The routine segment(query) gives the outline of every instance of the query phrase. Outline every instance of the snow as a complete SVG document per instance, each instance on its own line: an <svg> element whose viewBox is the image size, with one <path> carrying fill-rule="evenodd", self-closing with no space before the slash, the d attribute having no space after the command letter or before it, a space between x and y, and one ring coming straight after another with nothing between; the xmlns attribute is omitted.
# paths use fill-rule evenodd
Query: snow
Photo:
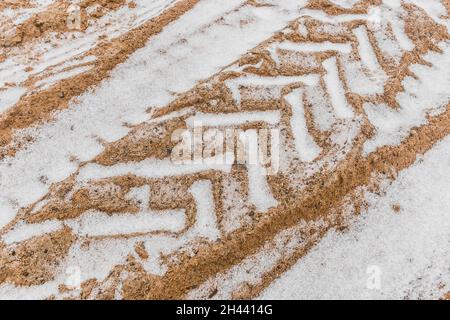
<svg viewBox="0 0 450 320"><path fill-rule="evenodd" d="M400 18L404 13L404 12L399 1L395 0L384 0L385 7L382 7L380 14L380 18L384 19L389 21L393 32L401 48L406 51L412 51L415 47L415 46L411 39L410 40L405 31L405 26L404 21Z"/></svg>
<svg viewBox="0 0 450 320"><path fill-rule="evenodd" d="M0 91L1 96L0 103L0 113L1 113L9 108L9 106L14 104L18 102L22 95L26 93L26 90L22 88L18 87L11 87L13 88L9 88L4 91Z"/></svg>
<svg viewBox="0 0 450 320"><path fill-rule="evenodd" d="M326 71L326 75L324 76L324 80L328 91L331 97L331 99L337 118L350 118L354 116L353 110L352 110L350 105L349 105L345 96L345 91L340 80L339 74L338 72L337 61L335 57L327 59L322 63Z"/></svg>
<svg viewBox="0 0 450 320"><path fill-rule="evenodd" d="M355 58L350 55L342 55L340 60L343 66L346 81L350 91L357 93L364 96L368 96L380 94L384 94L384 84L385 78L374 74L363 65L362 62Z"/></svg>
<svg viewBox="0 0 450 320"><path fill-rule="evenodd" d="M42 90L49 88L54 83L61 80L67 79L87 71L91 69L91 67L87 66L83 66L85 67L74 68L68 71L58 73L50 77L38 81L34 84Z"/></svg>
<svg viewBox="0 0 450 320"><path fill-rule="evenodd" d="M83 32L68 32L59 37L54 33L45 36L33 43L26 44L25 49L21 47L17 48L13 48L13 51L8 53L8 59L0 64L0 89L4 78L9 82L17 83L20 88L30 75L34 76L38 75L45 76L45 71L54 68L53 72L58 72L58 68L66 64L83 63L83 59L75 60L97 45L99 36L106 35L110 38L118 36L147 20L159 14L177 1L171 0L141 1L133 10L127 6L115 11L109 12L104 16L90 26ZM56 74L54 76L41 80L49 83L44 88L49 87L57 81L77 74L68 72L65 76ZM44 9L46 4L43 3L39 6L28 10L27 18L33 14ZM0 110L1 112L14 105L18 100L11 100L3 102L4 106ZM33 67L33 71L29 73L24 71L29 66ZM79 69L79 73L88 70L87 66ZM13 74L1 72L4 68L8 71L13 71ZM3 95L0 90L0 100L3 100ZM53 45L57 42L57 46Z"/></svg>
<svg viewBox="0 0 450 320"><path fill-rule="evenodd" d="M316 42L309 43L307 42L296 43L288 41L284 41L279 44L277 44L277 48L281 50L288 50L302 52L319 52L332 51L348 53L352 52L352 46L348 43L333 43L328 41L316 43Z"/></svg>
<svg viewBox="0 0 450 320"><path fill-rule="evenodd" d="M304 107L303 102L303 92L300 90L296 90L289 94L290 95L285 96L285 100L290 104L292 108L291 127L292 128L295 141L296 150L301 160L306 162L310 162L317 158L321 152L321 148L317 145L311 136L308 131L305 115Z"/></svg>
<svg viewBox="0 0 450 320"><path fill-rule="evenodd" d="M244 0L201 0L192 9L151 38L146 45L113 70L109 78L70 102L69 109L54 113L54 120L14 132L18 138L29 136L34 138L14 156L0 160L0 229L27 206L43 198L33 209L34 214L51 200L43 197L60 182L72 176L77 189L95 181L129 174L153 180L216 171L218 179L194 181L189 187L187 198L193 200L186 207L157 210L150 207L150 185L132 188L125 198L137 206L139 211L111 214L90 209L74 219L29 224L20 220L1 235L3 244L12 245L68 226L76 238L68 253L57 267L55 279L42 285L22 289L6 283L0 285L0 298L45 298L53 294L61 298L58 285L69 282L73 270L79 273L81 281L92 279L105 280L114 266L124 264L131 255L151 274L163 276L167 271L167 262L178 257L175 251L193 255L200 244L218 242L225 235L254 222L254 210L270 219L271 209L281 204L268 176L282 168L280 177L303 191L310 177L322 170L334 170L355 148L354 142L366 118L355 112L347 100L346 90L370 98L383 93L386 76L378 61L368 33L372 32L383 53L398 63L405 52L413 50L415 46L405 33L404 12L400 0L384 0L384 6L370 8L368 14L349 14L332 17L321 11L302 9L308 1L288 0L264 0L265 6L255 6ZM350 221L347 232L329 231L307 255L262 294L261 298L435 299L450 290L450 218L449 177L450 137L445 139L390 184L386 180L381 194L365 193L369 209ZM100 33L113 38L159 14L174 4L175 0L138 1L134 9L126 6L101 18L84 33L63 34L59 40L52 33L26 46L36 58L32 63L18 49L0 63L0 114L15 104L26 91L22 83L31 77L36 77L35 89L45 89L57 82L88 70L97 56L80 57L96 44ZM133 130L130 125L159 123L182 116L188 129L209 128L205 135L213 134L211 127L247 127L238 136L244 148L244 168L247 177L241 182L240 171L232 171L235 154L218 152L211 158L177 163L172 159L148 159L105 166L91 161L104 150L105 144L123 138ZM400 144L414 126L426 124L427 116L440 114L450 101L449 42L439 43L442 53L429 53L424 57L432 66L412 65L409 69L416 77L408 77L402 82L405 89L396 98L400 108L393 109L383 104L364 103L363 108L375 129L375 136L364 145L366 155L382 146ZM329 222L325 220L304 222L282 231L237 264L212 277L188 294L192 298L208 296L211 288L218 290L215 298L229 299L238 287L246 283L258 285L263 277L296 252L319 240L319 231ZM298 26L300 34L307 38L306 17L327 23L317 30L334 35L352 31L357 43L283 41L268 46L275 63L318 69L317 73L300 76L264 76L248 73L242 76L245 66L237 65L236 60L279 31L287 33L285 28L292 19L301 16ZM227 86L240 112L226 113L196 112L194 104L154 119L155 111L169 104L203 80L223 71L228 71ZM438 23L449 27L445 9L439 1L403 0L420 6ZM264 101L264 105L282 97L290 110L244 111L245 101ZM249 125L262 122L271 132L270 164L258 132ZM325 155L309 130L309 124L320 132L321 143L331 146ZM367 19L367 25L350 30L338 23ZM344 8L352 8L359 0L329 0ZM134 248L141 242L149 254L148 258L139 256ZM23 9L17 14L6 11L17 21L32 13ZM193 142L184 131L183 142ZM41 0L40 6L48 5L51 0ZM287 85L295 89L285 96ZM266 67L261 60L254 68ZM27 65L34 67L32 71L24 72ZM52 49L52 40L61 45ZM401 209L394 213L393 205Z"/></svg>
<svg viewBox="0 0 450 320"><path fill-rule="evenodd" d="M356 20L365 20L369 19L370 16L365 14L344 14L336 16L332 16L328 15L323 11L319 10L303 9L301 12L301 16L308 17L310 17L316 20L320 21L324 23L336 24L346 22L350 22Z"/></svg>
<svg viewBox="0 0 450 320"><path fill-rule="evenodd" d="M406 138L413 127L426 123L426 115L437 113L450 102L450 93L448 89L450 86L450 75L447 70L450 68L450 48L448 42L444 42L438 45L442 49L442 53L429 53L423 58L433 65L432 66L416 65L411 66L410 70L417 76L417 80L407 76L403 82L405 90L397 96L397 101L400 105L400 109L393 109L386 105L376 105L367 103L364 107L370 121L375 127L377 131L376 136L365 144L364 149L364 153L369 153L374 151L378 148L387 145L395 145L400 143Z"/></svg>
<svg viewBox="0 0 450 320"><path fill-rule="evenodd" d="M404 0L408 3L411 3L423 9L435 22L444 25L450 33L450 22L448 19L444 19L443 17L449 15L446 8L441 1L437 0Z"/></svg>
<svg viewBox="0 0 450 320"><path fill-rule="evenodd" d="M278 201L273 196L267 181L267 172L263 164L262 153L257 130L251 129L240 133L239 138L245 147L246 155L246 161L249 184L249 200L259 212L267 212L269 209L278 205ZM274 154L271 153L271 158L274 159Z"/></svg>
<svg viewBox="0 0 450 320"><path fill-rule="evenodd" d="M397 180L385 188L385 194L380 196L368 192L366 198L370 204L368 210L352 222L348 231L341 233L332 230L299 262L263 292L260 298L267 299L437 299L449 291L450 277L449 267L450 255L450 198L448 192L450 188L450 137L447 137L421 158L414 165L400 173ZM392 205L399 205L402 210L398 213L393 212Z"/></svg>
<svg viewBox="0 0 450 320"><path fill-rule="evenodd" d="M141 210L146 210L149 208L150 198L150 187L147 185L143 185L145 186L132 188L127 195L128 199L135 200L136 200L139 205Z"/></svg>
<svg viewBox="0 0 450 320"><path fill-rule="evenodd" d="M352 8L356 3L360 1L361 0L331 0L333 3L344 8Z"/></svg>
<svg viewBox="0 0 450 320"><path fill-rule="evenodd" d="M218 239L220 235L220 231L218 230L214 204L214 200L212 192L212 185L210 181L197 181L191 186L190 191L194 198L197 210L197 219L195 227L196 228L202 231L202 236L214 241Z"/></svg>
<svg viewBox="0 0 450 320"><path fill-rule="evenodd" d="M298 30L301 35L306 38L308 35L308 30L303 20L302 19L299 23Z"/></svg>
<svg viewBox="0 0 450 320"><path fill-rule="evenodd" d="M273 98L278 98L281 93L281 89L285 86L296 83L302 83L308 85L315 85L319 79L318 75L312 74L302 76L296 76L288 77L290 76L267 77L258 76L254 75L242 77L225 81L233 96L234 101L239 105L241 104L241 97L240 88L241 86L250 85L253 87L261 86L259 87L271 87L269 86L277 87L278 90L276 96Z"/></svg>
<svg viewBox="0 0 450 320"><path fill-rule="evenodd" d="M245 0L230 0L225 2L217 0L199 1L194 8L169 25L159 34L152 38L145 47L131 55L127 61L117 67L112 73L110 78L102 82L100 86L78 97L78 101L73 101L68 109L58 113L54 121L41 126L20 131L18 135L32 135L36 140L24 150L19 151L14 158L5 159L0 164L0 184L2 191L0 203L3 214L0 219L0 226L6 225L13 216L11 212L36 201L48 192L50 184L64 179L76 171L78 163L70 162L71 158L75 157L82 161L90 160L104 150L98 139L109 142L120 139L128 133L131 129L123 125L131 116L136 123L139 117L143 123L151 117L146 111L150 107L164 106L175 98L174 92L180 93L193 87L199 80L207 78L233 62L246 52L285 26L298 12L307 1L268 1L275 6L269 7L241 7ZM239 22L244 18L251 22L242 27ZM48 182L42 183L38 178L44 175L48 177ZM133 86L124 86L123 83L133 83ZM187 39L182 43L178 39ZM208 46L201 45L208 42Z"/></svg>
<svg viewBox="0 0 450 320"><path fill-rule="evenodd" d="M353 32L357 38L358 42L359 55L364 65L366 65L372 72L377 73L383 73L379 64L376 56L372 46L369 40L366 28L362 26L353 30Z"/></svg>
<svg viewBox="0 0 450 320"><path fill-rule="evenodd" d="M223 155L218 155L214 157L202 159L201 163L177 163L169 159L163 160L149 159L139 162L122 163L111 166L103 166L96 164L89 164L81 168L80 172L76 179L80 182L84 182L89 180L109 178L131 174L143 177L152 178L187 175L209 170L214 170L226 172L230 172L232 162L231 160L235 158L233 154L227 154ZM225 162L224 159L232 159L229 161Z"/></svg>
<svg viewBox="0 0 450 320"><path fill-rule="evenodd" d="M2 238L6 245L27 240L32 238L36 236L42 235L44 233L51 233L56 231L62 228L62 224L60 221L52 220L48 221L38 224L29 224L21 223L15 226L14 229L5 234Z"/></svg>
<svg viewBox="0 0 450 320"><path fill-rule="evenodd" d="M6 18L12 19L13 25L17 25L23 22L34 14L42 11L48 6L55 2L57 0L35 0L30 2L33 6L29 8L22 8L14 9L8 8L0 12L0 21Z"/></svg>
<svg viewBox="0 0 450 320"><path fill-rule="evenodd" d="M386 21L382 21L377 27L372 29L373 34L376 41L376 43L384 57L392 59L398 65L399 65L404 52L396 38L393 32L388 28L389 26Z"/></svg>
<svg viewBox="0 0 450 320"><path fill-rule="evenodd" d="M242 262L223 272L209 279L199 287L192 290L187 295L188 299L210 299L210 294L213 290L217 292L212 299L227 300L232 299L233 293L248 284L253 284L258 285L262 277L279 263L285 256L289 256L297 249L305 247L307 243L302 235L303 232L313 233L312 230L318 230L324 222L320 221L314 222L309 224L304 221L297 226L284 230L275 236L275 238L265 243L261 250L254 254L247 256Z"/></svg>
<svg viewBox="0 0 450 320"><path fill-rule="evenodd" d="M236 126L241 125L246 123L257 122L265 122L274 125L280 123L280 111L255 111L251 112L240 112L225 114L207 114L199 112L186 120L186 124L190 127L194 127L229 126Z"/></svg>
<svg viewBox="0 0 450 320"><path fill-rule="evenodd" d="M185 217L184 210L172 210L174 211L154 212L140 212L136 214L123 214L111 216L101 212L91 212L84 214L78 226L68 223L79 235L92 237L99 236L105 236L129 234L146 233L165 231L174 233L179 232L185 227Z"/></svg>
<svg viewBox="0 0 450 320"><path fill-rule="evenodd" d="M159 211L156 212L149 209L149 203L150 191L149 186L145 186L132 189L128 195L129 198L140 202L140 211L134 214L128 213L124 214L110 215L100 212L93 211L83 214L81 218L73 221L68 221L67 224L78 234L82 236L96 237L101 236L110 236L128 234L150 233L158 231L176 233L182 231L186 225L185 216L185 211L181 209L177 210Z"/></svg>
<svg viewBox="0 0 450 320"><path fill-rule="evenodd" d="M168 254L187 245L195 239L202 238L214 241L220 236L215 214L211 181L196 181L190 189L198 211L197 219L192 227L181 236L164 235L133 237L129 239L109 237L91 242L87 247L82 245L82 241L77 242L72 246L66 259L59 269L63 272L59 272L56 279L42 285L25 288L15 287L9 284L1 284L0 289L0 299L43 299L53 294L58 295L58 284L63 283L67 280L69 270L78 270L81 282L94 278L102 281L108 276L113 266L124 263L127 256L134 251L135 242L142 240L150 258L142 262L144 267L150 273L163 276L167 270L161 259L161 254ZM137 216L129 215L116 216L105 221L101 220L101 215L96 214L96 219L92 221L91 230L105 236L114 236L114 232L120 228L121 234L125 231L133 232L137 229L144 232L144 228L150 226L146 231L151 229L164 218L165 213L158 213L161 217L154 216L136 220ZM130 196L143 199L148 196L148 186L131 190ZM166 219L163 223L168 229L181 227L181 217L176 215L175 219ZM69 226L76 228L77 221L66 221ZM42 226L38 226L41 232L45 231ZM85 216L91 219L92 213ZM132 255L138 259L137 254ZM146 207L145 202L141 206Z"/></svg>
<svg viewBox="0 0 450 320"><path fill-rule="evenodd" d="M310 104L315 126L319 131L323 131L330 130L335 120L334 112L334 108L323 85L319 85L321 86L307 87L305 89L305 97Z"/></svg>
<svg viewBox="0 0 450 320"><path fill-rule="evenodd" d="M222 207L223 215L220 223L224 234L228 234L238 229L243 226L251 223L251 217L248 215L249 211L249 205L247 201L248 196L242 194L238 178L231 176L229 176L224 178L221 185L222 189Z"/></svg>

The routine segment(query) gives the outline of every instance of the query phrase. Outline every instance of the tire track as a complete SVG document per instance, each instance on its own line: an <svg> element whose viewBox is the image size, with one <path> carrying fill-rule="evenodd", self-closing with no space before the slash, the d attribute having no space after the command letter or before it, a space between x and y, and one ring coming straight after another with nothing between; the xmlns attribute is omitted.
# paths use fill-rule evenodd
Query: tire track
<svg viewBox="0 0 450 320"><path fill-rule="evenodd" d="M441 24L414 4L393 8L378 1L363 1L350 8L339 7L328 1L312 1L287 27L245 54L239 60L175 99L165 98L164 106L156 108L147 121L134 126L118 140L103 143L104 151L79 162L69 178L57 180L40 200L19 211L17 216L1 233L14 240L11 232L34 226L39 231L44 225L56 221L70 228L76 239L69 252L61 252L58 261L69 266L78 260L89 266L91 256L99 256L103 270L93 279L85 279L79 288L66 288L58 293L57 297L149 299L220 298L253 298L299 259L331 228L344 228L350 205L357 214L364 204L360 192L362 188L377 189L377 184L383 176L394 179L400 171L412 165L418 157L450 133L450 104L445 84L450 81L445 75L449 36ZM236 163L237 154L230 165L221 166L214 162L206 162L199 166L174 164L169 157L176 144L172 136L177 129L195 129L200 120L206 121L209 129L237 128L250 137L260 129L276 129L280 131L280 172L261 178L258 171L247 163ZM185 217L181 228L174 233L135 232L135 226L127 226L128 232L115 227L122 217L132 213L135 220L144 213L159 211L168 217L178 211ZM374 35L379 26L369 11L370 4L393 13L386 23L393 28L401 18L405 26L385 37L396 43L409 39L415 48L404 46L387 62L381 52L384 40ZM275 12L272 1L260 2L241 7L229 15L238 15L252 7L264 8L258 14L269 15ZM420 88L433 77L439 77L445 83L434 88L429 95L420 95ZM404 130L387 131L379 122L387 112L392 115L394 129L400 123ZM5 260L14 246L28 245L42 238L33 232L29 243L3 244ZM415 21L423 21L429 37L416 36ZM99 214L108 231L99 238L95 226ZM397 90L386 90L386 84L395 80L403 86ZM47 278L52 285L60 284L63 278ZM242 135L232 136L238 145L244 145ZM245 19L234 20L224 17L222 22L237 21L245 25ZM243 153L248 156L250 145L244 146ZM397 118L408 119L408 123L399 122ZM330 28L330 21L340 21ZM414 59L406 58L413 51ZM256 189L263 198L255 196Z"/></svg>
<svg viewBox="0 0 450 320"><path fill-rule="evenodd" d="M71 78L60 81L49 89L22 97L18 103L1 115L0 122L0 145L3 149L0 157L13 156L17 151L21 144L7 148L12 141L14 130L22 129L44 121L50 120L55 111L66 109L70 100L82 94L108 77L111 71L119 64L123 62L134 52L140 48L144 47L148 39L161 32L163 28L198 4L198 0L187 0L178 3L161 14L131 31L117 38L106 44L102 44L87 52L84 56L96 55L95 65L88 71Z"/></svg>

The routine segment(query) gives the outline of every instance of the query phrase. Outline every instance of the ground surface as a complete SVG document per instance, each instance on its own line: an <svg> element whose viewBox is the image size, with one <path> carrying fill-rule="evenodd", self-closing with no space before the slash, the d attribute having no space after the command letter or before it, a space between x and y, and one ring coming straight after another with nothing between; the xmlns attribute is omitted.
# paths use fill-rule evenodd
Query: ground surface
<svg viewBox="0 0 450 320"><path fill-rule="evenodd" d="M25 0L0 3L0 298L144 299L337 298L440 299L450 291L450 102L450 1L444 0L116 0Z"/></svg>

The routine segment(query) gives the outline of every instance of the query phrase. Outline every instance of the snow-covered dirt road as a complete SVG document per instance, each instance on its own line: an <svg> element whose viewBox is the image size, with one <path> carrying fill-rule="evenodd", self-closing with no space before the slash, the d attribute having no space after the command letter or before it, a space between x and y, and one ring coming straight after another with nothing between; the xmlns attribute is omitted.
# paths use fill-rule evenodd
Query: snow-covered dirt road
<svg viewBox="0 0 450 320"><path fill-rule="evenodd" d="M0 299L104 299L383 298L438 299L450 291L450 197L449 188L450 80L450 3L445 0L26 0L0 3Z"/></svg>

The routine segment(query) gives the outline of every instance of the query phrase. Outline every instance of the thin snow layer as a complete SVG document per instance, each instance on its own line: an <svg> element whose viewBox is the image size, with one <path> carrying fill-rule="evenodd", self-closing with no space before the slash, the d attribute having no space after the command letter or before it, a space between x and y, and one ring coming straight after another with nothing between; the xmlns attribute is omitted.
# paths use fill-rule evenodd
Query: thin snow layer
<svg viewBox="0 0 450 320"><path fill-rule="evenodd" d="M311 112L314 119L314 123L318 130L323 131L330 130L335 121L334 113L334 109L324 86L320 85L321 86L309 87L305 88L305 98L308 102L311 107Z"/></svg>
<svg viewBox="0 0 450 320"><path fill-rule="evenodd" d="M450 47L448 42L438 45L442 50L442 54L438 53L430 53L423 57L433 66L415 65L411 66L410 70L417 76L417 80L408 76L403 82L405 90L397 96L397 102L401 105L399 109L395 110L385 105L366 104L364 108L371 122L377 130L376 136L365 144L364 149L364 153L369 153L384 145L396 145L406 138L413 127L423 125L426 121L426 116L435 114L447 106L450 101L450 74L448 71L450 68Z"/></svg>
<svg viewBox="0 0 450 320"><path fill-rule="evenodd" d="M360 1L361 0L331 0L333 3L344 8L352 8L356 3Z"/></svg>
<svg viewBox="0 0 450 320"><path fill-rule="evenodd" d="M176 233L182 231L185 226L185 214L184 210L172 210L174 211L156 212L140 212L136 214L123 214L111 216L105 213L99 212L93 212L83 215L78 228L76 227L73 229L78 229L78 234L84 236L109 236L125 234L146 233L164 231Z"/></svg>
<svg viewBox="0 0 450 320"><path fill-rule="evenodd" d="M443 4L441 0L405 0L405 2L414 4L419 7L423 9L430 17L432 17L435 22L446 26L448 31L450 32L450 20L442 18L448 15L448 13L446 8Z"/></svg>
<svg viewBox="0 0 450 320"><path fill-rule="evenodd" d="M383 94L384 90L384 83L385 77L381 78L376 74L372 72L363 65L361 61L355 59L350 55L342 55L341 60L345 74L348 86L351 91L359 94L365 96L369 96L379 94Z"/></svg>
<svg viewBox="0 0 450 320"><path fill-rule="evenodd" d="M51 233L56 231L62 228L62 223L56 220L47 221L39 224L30 224L22 223L18 225L12 230L4 235L1 239L8 245L14 243L23 241L27 240L36 236L42 235L44 233Z"/></svg>
<svg viewBox="0 0 450 320"><path fill-rule="evenodd" d="M24 150L18 152L15 157L3 160L0 164L0 188L2 192L0 199L0 227L5 225L12 219L19 208L34 202L47 193L50 185L67 177L77 169L79 163L69 160L75 158L81 161L90 160L104 150L100 140L108 142L118 140L127 134L131 128L123 125L131 119L135 124L149 120L149 114L145 111L150 107L164 106L175 98L174 93L184 92L194 86L198 80L207 78L232 62L280 29L299 14L299 10L305 5L306 1L271 0L266 2L274 6L266 7L241 6L245 0L208 0L201 1L191 10L165 28L161 33L150 39L147 45L133 54L127 61L116 68L109 79L105 80L98 88L85 94L72 103L68 109L59 113L54 122L46 124L40 127L22 130L21 134L31 134L36 140ZM241 26L243 20L250 22ZM132 82L133 86L123 85Z"/></svg>
<svg viewBox="0 0 450 320"><path fill-rule="evenodd" d="M386 188L384 195L367 194L369 209L352 223L349 230L343 234L332 231L304 258L262 293L260 298L267 299L437 299L450 289L450 271L449 267L450 255L450 195L450 137L447 137L421 158L414 165L400 173L398 179ZM402 210L398 213L394 212L392 205L399 205Z"/></svg>
<svg viewBox="0 0 450 320"><path fill-rule="evenodd" d="M220 236L215 214L212 187L211 181L197 181L191 186L190 191L194 199L198 214L194 226L181 236L169 235L143 236L129 239L125 238L112 238L96 241L92 241L87 248L82 245L83 241L76 242L71 248L67 257L60 267L59 272L54 280L39 286L25 287L16 287L10 284L4 284L0 286L0 299L44 299L53 294L61 298L58 288L59 284L67 282L74 273L79 276L79 283L96 277L100 282L107 277L114 266L125 262L127 256L132 255L137 259L141 259L133 252L136 241L142 240L149 255L149 259L141 261L145 269L149 272L156 275L164 275L167 269L161 258L161 254L168 254L187 245L193 241L202 238L214 241ZM142 208L148 207L148 186L131 190L130 195L143 201ZM67 221L68 226L76 229L76 225L80 221ZM123 222L120 230L131 225L128 220ZM95 231L102 230L103 226L98 225ZM143 223L152 223L151 219L147 220ZM42 225L40 231L45 231Z"/></svg>
<svg viewBox="0 0 450 320"><path fill-rule="evenodd" d="M279 44L277 44L277 48L281 50L285 50L303 52L317 52L317 51L321 52L332 51L348 53L352 51L351 43L335 43L327 41L318 43L314 42L310 43L306 42L300 43L296 43L288 41L284 41Z"/></svg>
<svg viewBox="0 0 450 320"><path fill-rule="evenodd" d="M214 157L202 159L201 163L178 163L169 159L163 160L148 159L140 162L135 162L123 163L112 166L103 166L96 164L88 164L81 169L77 179L80 182L91 180L102 179L131 174L148 178L159 178L164 177L185 175L198 173L203 171L214 170L221 171L229 173L231 170L231 166L234 159L234 155L230 153L222 155L218 155ZM224 159L231 159L225 163Z"/></svg>
<svg viewBox="0 0 450 320"><path fill-rule="evenodd" d="M225 81L226 84L230 90L234 99L238 105L241 103L241 98L240 87L242 86L249 85L254 87L258 86L265 87L273 87L277 88L276 98L279 98L281 94L281 90L284 86L296 83L301 83L312 86L316 84L319 80L319 76L315 74L310 74L303 76L288 76L268 77L252 75Z"/></svg>
<svg viewBox="0 0 450 320"><path fill-rule="evenodd" d="M48 6L57 0L39 0L37 1L29 1L34 7L26 8L16 8L18 9L7 8L0 12L0 23L11 20L13 25L17 25L23 22L34 14L44 10ZM14 2L13 0L9 2Z"/></svg>
<svg viewBox="0 0 450 320"><path fill-rule="evenodd" d="M312 137L309 133L305 117L305 114L303 102L303 94L302 90L296 90L289 94L290 95L285 96L285 100L290 104L292 109L291 126L293 133L295 144L296 150L301 160L306 162L310 162L317 158L321 152L321 148L317 145Z"/></svg>
<svg viewBox="0 0 450 320"><path fill-rule="evenodd" d="M221 228L225 234L229 234L243 226L251 224L252 220L251 216L248 214L250 211L250 206L247 201L247 196L242 194L240 188L240 183L239 179L231 175L223 178L221 186L222 190L221 192L222 196L222 209L223 213L220 224L221 224Z"/></svg>
<svg viewBox="0 0 450 320"><path fill-rule="evenodd" d="M354 29L353 31L358 43L358 51L361 62L348 54L342 55L342 63L350 90L358 93L362 95L369 95L380 94L384 92L384 84L387 79L387 76L379 64L374 50L368 36L366 27L362 26Z"/></svg>
<svg viewBox="0 0 450 320"><path fill-rule="evenodd" d="M264 212L268 211L269 209L278 205L278 201L273 196L267 181L267 171L263 165L262 152L258 139L258 132L254 128L240 133L239 138L245 147L246 155L246 161L249 184L249 202L254 205L257 211ZM272 159L275 159L276 155L272 154ZM278 146L273 146L272 151Z"/></svg>
<svg viewBox="0 0 450 320"><path fill-rule="evenodd" d="M197 181L190 187L190 191L194 199L197 210L196 220L193 227L189 229L186 233L179 237L154 237L144 242L145 246L150 256L148 260L143 262L146 270L153 274L164 275L167 269L160 259L160 254L168 254L176 250L186 246L192 241L199 238L215 241L220 237L220 232L217 223L217 219L215 213L212 186L210 181L202 180L204 181Z"/></svg>
<svg viewBox="0 0 450 320"><path fill-rule="evenodd" d="M280 111L278 110L276 111L262 111L244 112L240 112L225 114L208 114L200 112L189 118L186 121L187 126L192 127L225 126L237 126L253 122L265 122L274 125L279 123L281 118Z"/></svg>
<svg viewBox="0 0 450 320"><path fill-rule="evenodd" d="M400 0L383 0L384 7L372 7L367 14L345 14L334 17L328 15L324 12L320 10L314 10L306 9L302 10L302 16L308 16L325 23L333 24L349 22L356 20L367 20L374 30L379 29L382 24L389 23L396 39L401 48L406 51L410 51L414 49L415 45L405 32L405 25L401 15L404 14L404 10L401 4ZM437 11L429 10L428 14L432 14L437 22L446 25L449 29L449 22L440 18L441 14L447 10L441 8ZM339 1L340 5L344 7L351 7L351 5L345 1ZM421 0L407 0L408 2L423 5ZM424 0L426 3L428 0Z"/></svg>
<svg viewBox="0 0 450 320"><path fill-rule="evenodd" d="M344 14L336 16L331 16L326 14L324 11L320 10L303 9L301 12L301 16L310 17L316 20L320 21L324 23L328 23L334 25L340 23L350 22L356 20L366 20L370 18L372 16L365 14Z"/></svg>
<svg viewBox="0 0 450 320"><path fill-rule="evenodd" d="M177 0L155 0L149 1L139 2L134 9L125 6L115 11L110 12L96 21L83 32L72 31L65 33L61 36L54 33L47 35L33 43L26 44L26 48L13 48L13 52L7 54L8 58L4 62L0 63L0 88L7 82L17 84L20 89L24 82L31 76L45 76L44 72L50 68L57 67L52 71L56 72L61 63L64 65L69 61L83 64L83 60L73 60L84 54L98 43L98 38L102 35L107 36L111 39L124 33L157 15L175 3ZM46 85L43 89L52 85L59 80L73 76L77 73L69 73L61 76L57 75L44 79ZM16 99L9 99L3 102L0 111L1 112L14 105L20 97L19 95ZM44 8L40 6L35 8L27 9L29 13L28 17ZM26 67L33 67L33 71L27 72ZM79 72L87 71L90 67L84 67ZM0 100L3 100L4 93L0 91ZM53 46L57 42L57 47ZM9 95L5 94L7 99Z"/></svg>
<svg viewBox="0 0 450 320"><path fill-rule="evenodd" d="M404 52L401 47L396 38L393 32L389 29L389 25L384 21L382 21L379 26L372 31L376 42L381 52L385 58L389 58L393 60L397 65L401 63L400 62Z"/></svg>
<svg viewBox="0 0 450 320"><path fill-rule="evenodd" d="M49 88L52 84L58 81L72 77L87 71L91 69L89 66L86 66L82 67L74 68L68 71L58 73L48 78L45 78L41 80L37 81L35 85L38 87L41 87L41 89L45 89Z"/></svg>
<svg viewBox="0 0 450 320"><path fill-rule="evenodd" d="M154 211L149 209L150 190L149 186L144 186L139 188L133 188L128 195L129 198L139 201L140 205L140 209L138 213L133 214L129 213L124 214L110 215L102 212L92 211L83 214L80 218L71 220L67 222L74 232L81 236L94 237L104 237L120 235L146 234L154 232L164 232L177 233L181 231L185 228L186 224L185 210L180 209L176 210ZM45 230L40 231L45 233Z"/></svg>
<svg viewBox="0 0 450 320"><path fill-rule="evenodd" d="M259 252L247 257L240 263L234 266L225 272L219 274L209 279L204 283L187 294L187 299L200 300L207 299L211 292L216 289L216 293L212 299L223 300L232 299L233 292L238 288L246 284L258 284L265 272L271 270L282 259L284 255L290 255L297 248L304 245L304 241L301 236L296 237L291 235L298 233L298 228L292 228L280 232L272 241L268 241Z"/></svg>
<svg viewBox="0 0 450 320"><path fill-rule="evenodd" d="M1 113L7 109L12 105L18 102L22 95L26 93L26 89L18 87L12 87L0 92L1 97L0 102L0 113Z"/></svg>
<svg viewBox="0 0 450 320"><path fill-rule="evenodd" d="M337 118L352 118L354 115L353 111L348 103L345 95L345 91L340 80L337 64L336 57L333 57L323 62L323 65L326 71L326 75L324 76L324 80L328 91L331 97L331 99Z"/></svg>
<svg viewBox="0 0 450 320"><path fill-rule="evenodd" d="M401 15L405 13L401 5L400 1L396 0L383 0L386 7L382 7L381 11L378 13L380 18L389 21L393 32L401 48L406 51L410 51L414 49L415 45L405 32L405 24L403 19L401 19Z"/></svg>
<svg viewBox="0 0 450 320"><path fill-rule="evenodd" d="M211 181L198 181L193 184L190 189L195 201L197 212L197 217L196 226L202 230L202 236L214 241L218 239L220 235L217 225L217 220L215 212L214 201L212 190L212 186Z"/></svg>
<svg viewBox="0 0 450 320"><path fill-rule="evenodd" d="M382 69L377 60L377 58L373 48L368 37L367 30L363 25L353 30L353 34L354 33L358 41L358 45L359 55L364 65L371 71L378 74L383 73Z"/></svg>

